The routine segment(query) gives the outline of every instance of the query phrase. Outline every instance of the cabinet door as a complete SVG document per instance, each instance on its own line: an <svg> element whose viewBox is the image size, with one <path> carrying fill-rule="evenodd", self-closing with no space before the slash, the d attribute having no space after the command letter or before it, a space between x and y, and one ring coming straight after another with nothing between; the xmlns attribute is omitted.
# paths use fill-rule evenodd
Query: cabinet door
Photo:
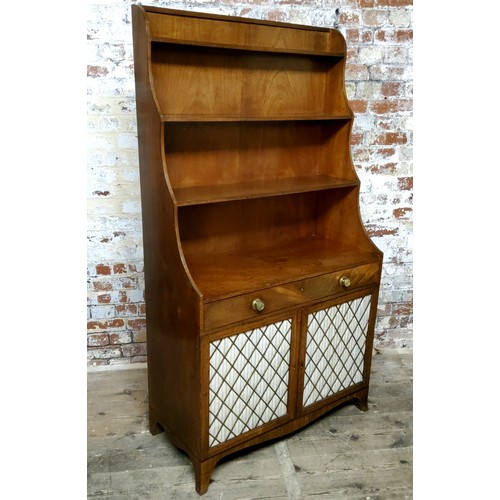
<svg viewBox="0 0 500 500"><path fill-rule="evenodd" d="M209 447L217 446L242 434L287 415L289 406L288 395L292 330L292 319L287 319L214 340L209 343L209 404L208 435Z"/></svg>
<svg viewBox="0 0 500 500"><path fill-rule="evenodd" d="M302 403L303 407L310 406L364 381L366 347L368 338L372 300L372 295L370 294L334 303L328 307L320 306L308 311L305 319L307 328L306 337L303 392Z"/></svg>

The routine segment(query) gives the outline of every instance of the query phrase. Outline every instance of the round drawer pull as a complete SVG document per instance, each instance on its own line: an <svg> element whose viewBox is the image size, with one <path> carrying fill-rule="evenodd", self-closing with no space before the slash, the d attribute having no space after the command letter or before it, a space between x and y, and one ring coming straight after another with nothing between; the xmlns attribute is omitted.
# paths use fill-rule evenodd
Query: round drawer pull
<svg viewBox="0 0 500 500"><path fill-rule="evenodd" d="M351 281L349 277L345 276L342 276L339 281L340 281L340 283L343 287L347 288L351 285Z"/></svg>
<svg viewBox="0 0 500 500"><path fill-rule="evenodd" d="M257 298L253 300L251 304L252 308L253 309L258 312L259 312L263 311L265 307L265 303L259 298Z"/></svg>

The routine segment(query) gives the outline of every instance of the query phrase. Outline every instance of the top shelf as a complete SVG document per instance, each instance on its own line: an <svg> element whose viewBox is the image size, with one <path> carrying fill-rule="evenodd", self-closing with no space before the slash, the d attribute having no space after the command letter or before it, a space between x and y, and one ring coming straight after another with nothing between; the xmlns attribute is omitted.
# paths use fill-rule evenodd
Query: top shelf
<svg viewBox="0 0 500 500"><path fill-rule="evenodd" d="M344 57L345 54L341 51L337 52L329 52L322 50L306 49L268 46L246 45L237 45L206 41L201 40L194 42L191 40L186 40L162 36L151 37L151 42L205 47L211 47L232 50L241 50L253 52L260 52L295 55L309 56L331 58L337 58Z"/></svg>
<svg viewBox="0 0 500 500"><path fill-rule="evenodd" d="M146 12L149 28L149 40L161 43L170 43L251 51L283 53L324 57L343 57L346 53L346 46L344 38L338 30L321 27L314 27L233 17L187 12L169 9L146 8Z"/></svg>
<svg viewBox="0 0 500 500"><path fill-rule="evenodd" d="M283 121L336 121L349 120L353 119L353 114L296 114L261 116L227 115L222 115L203 113L197 114L162 114L160 118L162 122L236 122Z"/></svg>

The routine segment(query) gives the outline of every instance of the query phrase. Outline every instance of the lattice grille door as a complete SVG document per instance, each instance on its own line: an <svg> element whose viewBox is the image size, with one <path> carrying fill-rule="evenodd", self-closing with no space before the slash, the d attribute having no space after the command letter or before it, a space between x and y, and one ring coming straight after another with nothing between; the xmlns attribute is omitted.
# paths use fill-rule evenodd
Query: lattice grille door
<svg viewBox="0 0 500 500"><path fill-rule="evenodd" d="M210 343L209 408L209 445L214 446L271 421L287 413L288 391L288 382L291 334L291 320L287 319L283 321L214 341Z"/></svg>
<svg viewBox="0 0 500 500"><path fill-rule="evenodd" d="M303 400L303 406L307 406L321 400L362 381L363 377L365 348L370 314L371 294L329 308L317 311L308 315L308 325Z"/></svg>

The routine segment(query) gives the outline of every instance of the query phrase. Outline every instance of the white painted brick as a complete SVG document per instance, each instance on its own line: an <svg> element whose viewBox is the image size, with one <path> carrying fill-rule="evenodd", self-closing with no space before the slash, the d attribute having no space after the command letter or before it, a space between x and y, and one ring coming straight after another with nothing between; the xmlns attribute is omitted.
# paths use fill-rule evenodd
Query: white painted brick
<svg viewBox="0 0 500 500"><path fill-rule="evenodd" d="M381 9L368 9L362 13L362 19L364 26L371 27L380 27L385 25L388 21L388 16L389 14L387 10Z"/></svg>
<svg viewBox="0 0 500 500"><path fill-rule="evenodd" d="M412 24L412 10L408 9L391 9L389 12L389 23L395 27L406 28L410 27Z"/></svg>
<svg viewBox="0 0 500 500"><path fill-rule="evenodd" d="M144 293L142 289L138 290L130 290L128 293L129 302L143 302L144 300Z"/></svg>
<svg viewBox="0 0 500 500"><path fill-rule="evenodd" d="M380 64L376 65L370 66L369 71L369 78L373 80L382 81L404 81L411 80L413 76L412 68L406 65Z"/></svg>
<svg viewBox="0 0 500 500"><path fill-rule="evenodd" d="M118 146L122 148L137 149L138 149L138 140L136 134L124 133L119 135L118 140Z"/></svg>
<svg viewBox="0 0 500 500"><path fill-rule="evenodd" d="M88 252L91 256L90 259L95 262L104 262L112 254L113 260L121 262L128 262L143 258L142 239L142 232L138 231L122 238L114 237L113 233L96 233L89 230L88 242L87 246ZM103 240L108 240L108 242L103 242Z"/></svg>
<svg viewBox="0 0 500 500"><path fill-rule="evenodd" d="M115 317L115 313L116 313L114 305L102 305L98 306L94 306L90 307L92 319L104 319L111 318Z"/></svg>
<svg viewBox="0 0 500 500"><path fill-rule="evenodd" d="M90 165L88 169L89 177L88 183L92 184L92 182L98 182L100 186L103 185L110 185L114 183L117 179L117 173L115 169L110 168L105 165ZM105 158L111 162L109 155L103 158Z"/></svg>
<svg viewBox="0 0 500 500"><path fill-rule="evenodd" d="M124 182L120 181L127 175L127 172L117 171L120 184L116 184L115 195L123 200L131 201L135 203L140 200L140 185L136 182ZM139 174L137 170L136 175L136 179L138 179ZM127 213L137 213L133 211Z"/></svg>
<svg viewBox="0 0 500 500"><path fill-rule="evenodd" d="M413 148L407 147L401 147L403 148L399 148L398 155L399 160L402 161L407 161L412 162L413 158Z"/></svg>
<svg viewBox="0 0 500 500"><path fill-rule="evenodd" d="M89 146L89 151L87 155L87 159L89 167L89 174L94 175L98 172L101 167L111 167L115 165L116 161L116 155L112 152L107 153L99 151L91 151Z"/></svg>
<svg viewBox="0 0 500 500"><path fill-rule="evenodd" d="M133 114L135 119L136 108L136 104L135 99L130 97L126 98L121 98L115 101L114 105L115 111L122 114L131 113Z"/></svg>
<svg viewBox="0 0 500 500"><path fill-rule="evenodd" d="M312 19L313 17L311 10L304 8L294 7L289 13L289 22L299 24L312 25L313 23Z"/></svg>
<svg viewBox="0 0 500 500"><path fill-rule="evenodd" d="M120 213L121 209L122 202L120 199L112 198L104 197L106 198L93 197L95 198L89 198L87 202L87 209L93 216L98 215L102 216L115 215Z"/></svg>
<svg viewBox="0 0 500 500"><path fill-rule="evenodd" d="M115 163L116 167L121 168L121 171L130 170L131 167L138 169L138 149L120 149L115 152Z"/></svg>
<svg viewBox="0 0 500 500"><path fill-rule="evenodd" d="M141 224L141 219L135 215L127 217L122 217L118 215L111 215L113 216L101 217L96 217L88 216L89 227L94 231L123 232L135 231Z"/></svg>
<svg viewBox="0 0 500 500"><path fill-rule="evenodd" d="M113 335L113 344L127 344L132 342L132 333L128 331L121 331L119 332L113 332L112 337Z"/></svg>
<svg viewBox="0 0 500 500"><path fill-rule="evenodd" d="M357 132L364 131L373 130L375 123L376 118L372 115L366 114L361 115L359 114L355 117L353 130Z"/></svg>
<svg viewBox="0 0 500 500"><path fill-rule="evenodd" d="M123 169L120 173L120 180L130 183L128 189L132 190L127 192L140 193L139 176L139 168L133 170Z"/></svg>
<svg viewBox="0 0 500 500"><path fill-rule="evenodd" d="M89 133L87 141L87 145L90 150L98 150L111 151L113 148L113 142L110 137L105 135L94 133L95 134Z"/></svg>
<svg viewBox="0 0 500 500"><path fill-rule="evenodd" d="M133 213L137 214L141 213L141 211L140 200L132 200L128 201L124 201L122 204L122 209L123 213Z"/></svg>
<svg viewBox="0 0 500 500"><path fill-rule="evenodd" d="M370 100L379 98L381 95L381 90L382 84L379 82L368 81L366 82L359 82L356 86L356 97L362 99Z"/></svg>
<svg viewBox="0 0 500 500"><path fill-rule="evenodd" d="M131 133L132 135L137 136L137 122L135 116L132 118L122 119L122 129L123 131Z"/></svg>
<svg viewBox="0 0 500 500"><path fill-rule="evenodd" d="M381 47L375 46L364 47L360 48L358 54L358 58L360 63L369 65L377 63L382 61L384 57L384 52Z"/></svg>
<svg viewBox="0 0 500 500"><path fill-rule="evenodd" d="M88 130L98 132L114 132L119 130L120 126L120 121L117 117L105 116L99 116L101 117L90 118L88 121Z"/></svg>
<svg viewBox="0 0 500 500"><path fill-rule="evenodd" d="M121 351L120 347L112 347L104 349L89 349L87 352L88 359L92 360L97 358L102 359L106 359L113 358L121 356Z"/></svg>
<svg viewBox="0 0 500 500"><path fill-rule="evenodd" d="M88 102L88 115L93 115L102 116L107 114L111 114L112 110L112 104L106 101L100 102L96 99L96 100Z"/></svg>
<svg viewBox="0 0 500 500"><path fill-rule="evenodd" d="M360 201L364 207L365 206L375 203L377 198L375 194L371 192L365 193L361 192L360 199Z"/></svg>
<svg viewBox="0 0 500 500"><path fill-rule="evenodd" d="M348 100L353 100L356 95L356 83L354 82L346 82L345 89L346 87L346 93Z"/></svg>
<svg viewBox="0 0 500 500"><path fill-rule="evenodd" d="M400 65L405 63L409 58L409 49L406 47L385 47L381 50L383 58L382 59L384 63L389 64L398 64Z"/></svg>
<svg viewBox="0 0 500 500"><path fill-rule="evenodd" d="M336 18L335 9L315 9L312 13L311 20L311 24L315 26L331 28L335 26Z"/></svg>

